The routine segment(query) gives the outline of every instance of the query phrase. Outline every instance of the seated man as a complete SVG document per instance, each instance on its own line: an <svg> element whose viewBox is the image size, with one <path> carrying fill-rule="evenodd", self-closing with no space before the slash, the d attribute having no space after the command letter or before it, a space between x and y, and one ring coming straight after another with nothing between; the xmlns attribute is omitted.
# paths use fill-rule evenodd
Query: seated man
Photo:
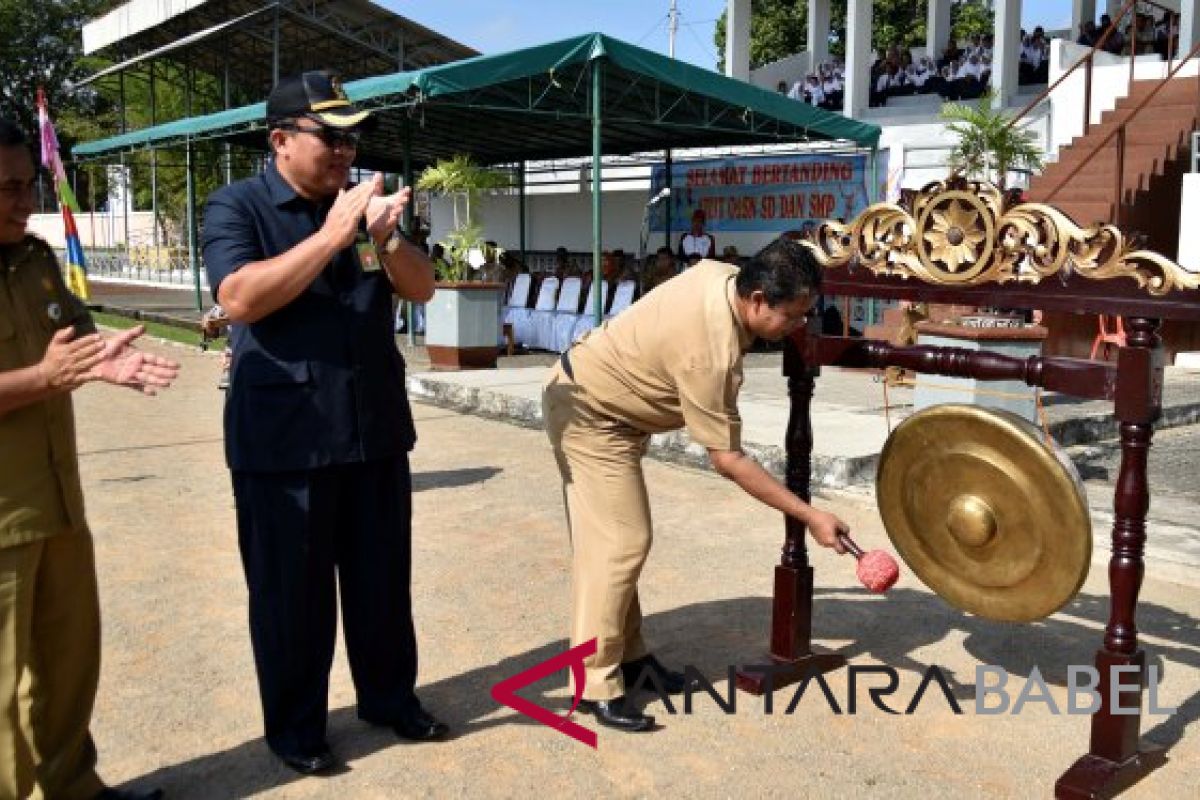
<svg viewBox="0 0 1200 800"><path fill-rule="evenodd" d="M818 295L821 272L808 246L782 237L758 253L743 269L708 259L664 284L568 350L549 376L543 392L544 420L562 479L573 554L571 645L596 640L596 652L584 660L585 676L580 709L604 725L630 732L650 730L655 721L628 702L626 691L647 671L668 692L684 691L685 676L664 667L647 647L641 632L642 615L637 584L652 541L649 501L640 463L651 435L686 427L693 441L706 449L715 470L761 502L805 524L818 544L843 552L837 536L849 530L843 521L804 502L742 451L737 397L742 383L742 356L757 336L778 342L804 323Z"/></svg>
<svg viewBox="0 0 1200 800"><path fill-rule="evenodd" d="M703 209L696 209L692 214L690 231L681 237L678 249L678 254L681 260L685 261L689 266L705 258L715 257L717 251L715 239L712 235L705 232L706 214Z"/></svg>
<svg viewBox="0 0 1200 800"><path fill-rule="evenodd" d="M643 295L674 277L677 273L675 258L668 247L662 245L652 258L652 262L644 273L641 284Z"/></svg>

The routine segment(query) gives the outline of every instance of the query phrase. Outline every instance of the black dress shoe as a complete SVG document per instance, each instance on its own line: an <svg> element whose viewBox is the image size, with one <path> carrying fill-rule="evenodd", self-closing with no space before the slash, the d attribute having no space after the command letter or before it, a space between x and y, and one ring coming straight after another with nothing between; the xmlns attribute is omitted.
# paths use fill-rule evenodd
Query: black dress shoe
<svg viewBox="0 0 1200 800"><path fill-rule="evenodd" d="M668 669L652 655L647 655L633 661L622 664L620 668L628 691L638 684L637 683L644 671L648 670L657 680L662 689L668 694L679 694L683 692L689 682L683 673ZM652 685L648 679L642 686L648 687Z"/></svg>
<svg viewBox="0 0 1200 800"><path fill-rule="evenodd" d="M95 800L160 800L163 796L163 791L159 789L144 791L126 790L107 787L95 795Z"/></svg>
<svg viewBox="0 0 1200 800"><path fill-rule="evenodd" d="M309 755L286 753L276 753L277 757L290 768L303 775L313 775L325 772L334 768L337 763L333 755L327 748L317 753Z"/></svg>
<svg viewBox="0 0 1200 800"><path fill-rule="evenodd" d="M391 725L396 734L401 738L414 741L426 741L440 739L448 734L449 726L433 717L418 706L418 707L394 720Z"/></svg>
<svg viewBox="0 0 1200 800"><path fill-rule="evenodd" d="M655 723L654 717L645 714L627 705L625 696L622 696L604 701L579 700L578 709L583 712L593 714L598 722L602 725L627 732L640 732L652 729Z"/></svg>

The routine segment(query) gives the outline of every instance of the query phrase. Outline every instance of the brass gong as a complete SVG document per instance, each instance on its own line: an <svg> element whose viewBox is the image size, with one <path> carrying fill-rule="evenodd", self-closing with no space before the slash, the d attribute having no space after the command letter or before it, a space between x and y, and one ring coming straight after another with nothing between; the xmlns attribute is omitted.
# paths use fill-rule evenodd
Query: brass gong
<svg viewBox="0 0 1200 800"><path fill-rule="evenodd" d="M1031 423L1009 412L958 403L927 407L904 421L891 434L880 457L876 486L878 505L887 532L903 560L926 585L954 606L986 618L1007 621L1030 621L1050 615L1076 594L1087 576L1092 546L1091 523L1082 483L1070 460Z"/></svg>

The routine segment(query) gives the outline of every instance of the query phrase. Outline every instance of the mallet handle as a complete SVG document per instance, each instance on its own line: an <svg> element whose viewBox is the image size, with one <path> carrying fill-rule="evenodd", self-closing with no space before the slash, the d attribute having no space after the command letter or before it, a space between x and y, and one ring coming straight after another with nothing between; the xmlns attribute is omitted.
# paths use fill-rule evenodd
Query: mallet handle
<svg viewBox="0 0 1200 800"><path fill-rule="evenodd" d="M838 538L848 551L857 559L861 559L864 555L864 551L850 538L848 534L839 533Z"/></svg>

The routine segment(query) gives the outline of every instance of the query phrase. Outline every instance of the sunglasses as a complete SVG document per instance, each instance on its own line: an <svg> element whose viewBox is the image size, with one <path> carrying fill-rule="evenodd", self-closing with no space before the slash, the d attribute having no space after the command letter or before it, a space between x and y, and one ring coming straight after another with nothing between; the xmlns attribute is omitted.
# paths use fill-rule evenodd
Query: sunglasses
<svg viewBox="0 0 1200 800"><path fill-rule="evenodd" d="M313 128L301 127L293 123L276 126L281 130L299 133L306 133L312 135L321 140L323 144L332 149L340 146L351 149L357 148L361 137L361 132L354 130L345 130L322 126Z"/></svg>

